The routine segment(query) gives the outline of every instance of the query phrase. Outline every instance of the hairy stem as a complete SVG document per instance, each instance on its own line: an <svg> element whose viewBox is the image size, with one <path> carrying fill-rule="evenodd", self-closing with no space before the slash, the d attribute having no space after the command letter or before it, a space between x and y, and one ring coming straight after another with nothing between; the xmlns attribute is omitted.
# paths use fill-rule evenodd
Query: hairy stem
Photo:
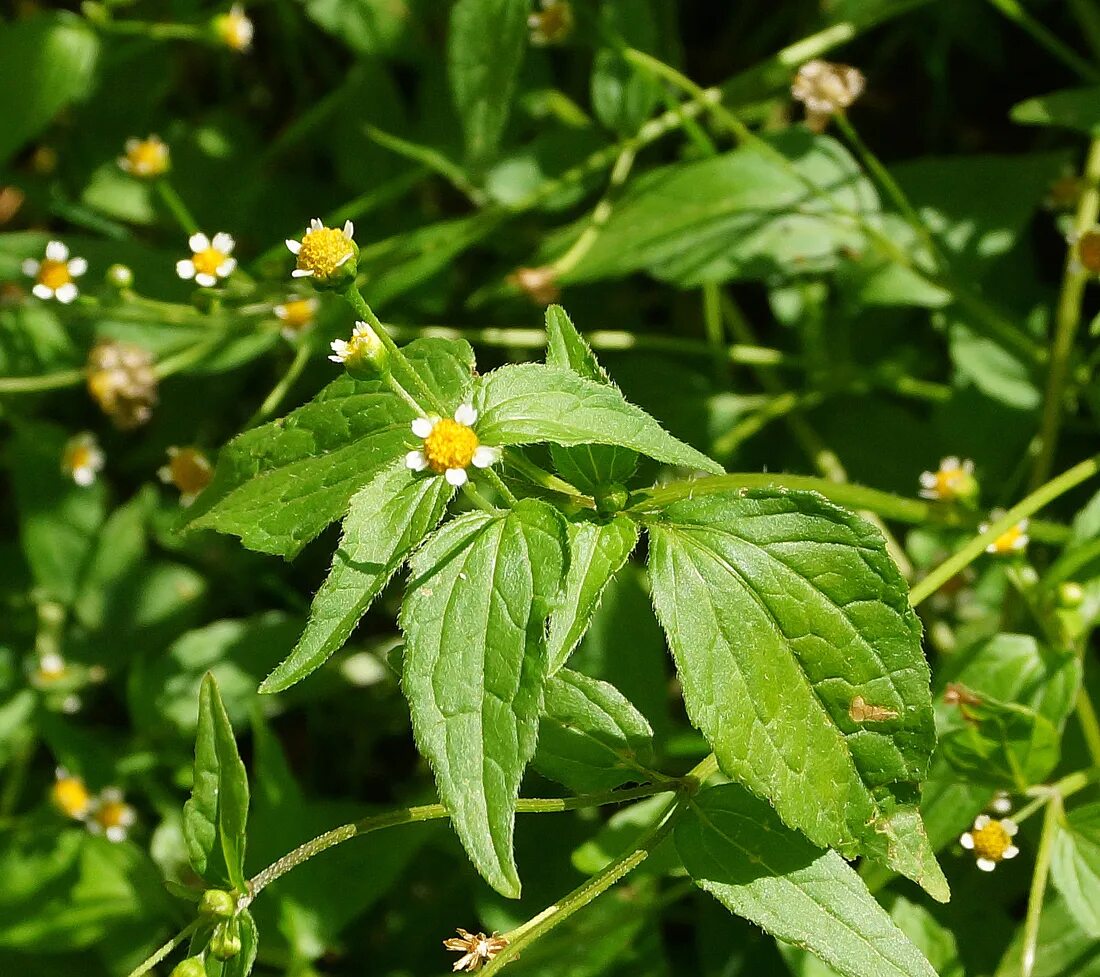
<svg viewBox="0 0 1100 977"><path fill-rule="evenodd" d="M1061 795L1055 792L1051 794L1046 807L1039 847L1030 889L1021 956L1021 977L1031 977L1034 968L1041 915L1048 880L1054 840L1063 808Z"/></svg>

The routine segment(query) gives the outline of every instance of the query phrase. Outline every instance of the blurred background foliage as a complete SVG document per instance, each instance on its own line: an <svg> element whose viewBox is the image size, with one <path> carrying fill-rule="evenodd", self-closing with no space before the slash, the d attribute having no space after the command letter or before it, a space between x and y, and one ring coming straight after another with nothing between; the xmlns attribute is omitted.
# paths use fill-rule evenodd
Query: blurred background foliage
<svg viewBox="0 0 1100 977"><path fill-rule="evenodd" d="M821 473L914 497L919 474L950 454L974 459L987 510L1022 496L1043 400L1042 375L1027 354L1047 342L1086 136L1100 131L1099 95L1027 101L1098 81L1096 14L1087 1L1033 0L1025 10L1081 62L1066 64L993 2L877 0L575 0L573 30L540 45L504 17L457 32L444 0L263 0L247 7L256 34L248 51L232 51L209 24L228 9L196 0L114 0L80 6L13 0L0 23L0 521L0 972L39 977L124 975L189 917L161 880L187 881L179 812L189 784L199 682L207 669L217 676L254 782L248 865L258 867L341 820L433 798L430 773L415 752L393 665L396 600L381 600L337 658L287 694L259 698L256 685L293 647L332 548L334 529L289 565L213 535L178 537L179 493L156 478L171 446L196 446L211 456L264 408L281 413L308 399L334 375L327 343L350 332L351 311L325 296L310 331L286 340L272 308L292 296L284 237L298 237L311 216L355 219L365 294L402 339L444 327L470 337L482 367L538 355L544 290L524 291L510 275L561 260L585 229L617 159L629 172L607 193L612 215L587 251L550 284L629 398L732 470ZM511 904L480 883L446 825L411 825L356 841L291 873L257 901L261 974L430 974L449 966L438 943L457 926L508 930L605 865L648 815L645 806L520 819L516 836L524 899ZM691 889L671 850L522 956L517 975L816 974L824 965L773 942ZM869 79L850 118L928 223L959 287L1009 322L1017 340L992 337L972 303L887 258L870 239L701 110L654 139L646 121L680 105L684 94L623 56L623 43L673 65L700 86L723 85L728 106L846 207L877 221L902 250L918 246L841 138L812 136L788 94L799 52L776 53L809 36ZM1043 716L1053 740L1029 782L1087 764L1084 741L1068 717L1080 663L1005 597L1021 567L987 562L925 609L938 693L955 681ZM1028 882L1028 856L1000 869L995 886L950 845L1001 784L965 769L970 752L926 791L926 816L956 897L932 909L908 883L882 891L887 908L943 974L1009 974ZM616 578L572 666L617 685L652 722L665 769L680 773L707 751L685 720L640 572ZM137 343L155 355L163 376L152 420L137 431L115 431L81 386L88 351L103 338ZM1050 536L1080 555L1064 575L1086 587L1071 624L1082 641L1100 604L1099 509L1078 494L1063 500ZM205 232L230 231L242 269L215 302L176 277L175 262L188 254L175 196ZM50 804L59 765L94 791L120 787L136 818L123 842L89 832ZM1100 938L1058 897L1043 916L1038 975L1097 973ZM90 263L70 307L33 300L21 265L54 238ZM1074 360L1074 407L1053 470L1096 449L1094 358ZM170 189L133 179L115 163L127 139L157 133L171 148ZM911 531L898 558L915 577L966 538L934 522ZM58 464L71 435L93 430L107 461L92 487L77 486ZM133 293L104 281L115 262L133 269ZM531 773L523 793L554 796L561 789ZM486 71L501 98L476 102Z"/></svg>

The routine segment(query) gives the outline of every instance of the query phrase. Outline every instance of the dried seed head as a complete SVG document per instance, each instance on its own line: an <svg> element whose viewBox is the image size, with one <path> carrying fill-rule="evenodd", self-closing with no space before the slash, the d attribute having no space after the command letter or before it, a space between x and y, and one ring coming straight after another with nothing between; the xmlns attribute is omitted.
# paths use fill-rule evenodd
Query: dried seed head
<svg viewBox="0 0 1100 977"><path fill-rule="evenodd" d="M821 60L813 60L805 64L799 69L791 89L792 96L806 107L808 123L817 131L822 131L830 116L849 108L865 89L865 78L859 70L849 65L831 63Z"/></svg>
<svg viewBox="0 0 1100 977"><path fill-rule="evenodd" d="M157 380L151 354L142 347L125 342L102 341L91 350L87 367L87 384L90 394L118 428L125 430L137 427L147 422L157 401Z"/></svg>
<svg viewBox="0 0 1100 977"><path fill-rule="evenodd" d="M490 937L480 932L473 934L462 928L457 928L458 937L443 940L445 949L463 954L455 963L452 968L454 972L464 971L472 973L477 971L508 945L508 940L494 932Z"/></svg>

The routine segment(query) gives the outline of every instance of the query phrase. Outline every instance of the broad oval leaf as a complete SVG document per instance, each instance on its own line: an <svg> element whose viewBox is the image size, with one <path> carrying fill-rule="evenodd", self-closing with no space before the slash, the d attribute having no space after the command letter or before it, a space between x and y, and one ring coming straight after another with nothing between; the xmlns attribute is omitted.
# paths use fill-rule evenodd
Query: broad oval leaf
<svg viewBox="0 0 1100 977"><path fill-rule="evenodd" d="M650 565L654 604L673 651L688 713L710 742L724 771L773 803L782 819L820 845L836 848L849 857L861 852L880 858L884 847L901 852L894 830L908 820L899 802L913 800L917 783L925 776L935 739L928 670L920 645L920 623L909 606L907 588L875 528L813 493L759 490L726 492L673 502L651 525ZM893 865L907 874L920 875L923 869Z"/></svg>
<svg viewBox="0 0 1100 977"><path fill-rule="evenodd" d="M1070 811L1055 837L1051 870L1053 882L1065 901L1067 907L1083 930L1094 938L1100 939L1100 901L1096 898L1100 890L1100 803L1091 803Z"/></svg>
<svg viewBox="0 0 1100 977"><path fill-rule="evenodd" d="M382 380L360 381L344 376L330 384L310 403L280 419L235 437L220 453L214 479L188 512L188 526L238 535L247 547L291 558L328 525L345 514L351 496L411 445L409 425L415 414ZM404 350L417 374L449 405L468 399L473 367L473 352L466 342L427 338L410 343Z"/></svg>
<svg viewBox="0 0 1100 977"><path fill-rule="evenodd" d="M512 849L515 804L523 772L535 750L547 665L543 626L560 589L567 559L564 523L554 508L536 500L523 500L507 513L471 512L444 525L411 560L412 575L399 621L406 637L403 684L419 749L432 763L440 796L473 863L486 880L505 896L517 897L521 889Z"/></svg>
<svg viewBox="0 0 1100 977"><path fill-rule="evenodd" d="M549 654L549 670L552 675L564 664L586 631L607 584L622 567L637 543L638 533L636 524L628 516L620 515L606 522L590 521L571 521L568 528L569 564L562 600L551 616L547 642Z"/></svg>
<svg viewBox="0 0 1100 977"><path fill-rule="evenodd" d="M687 871L698 886L718 899L727 909L754 922L781 941L808 949L845 977L933 977L935 970L880 906L855 871L834 851L820 849L784 825L768 805L737 785L727 784L703 791L692 800L690 809L675 830L674 841Z"/></svg>
<svg viewBox="0 0 1100 977"><path fill-rule="evenodd" d="M293 652L269 674L258 691L270 694L285 690L313 672L344 644L370 605L411 551L440 521L454 490L443 478L420 478L400 460L378 475L352 498L330 573L313 600L308 623Z"/></svg>
<svg viewBox="0 0 1100 977"><path fill-rule="evenodd" d="M244 871L246 826L249 803L249 791L246 771L238 753L233 732L214 677L208 673L200 688L198 724L195 751L194 777L191 796L184 806L183 830L191 865L199 876L216 885L228 882L240 893L247 892L247 880Z"/></svg>
<svg viewBox="0 0 1100 977"><path fill-rule="evenodd" d="M572 371L535 364L522 364L501 367L480 378L475 394L475 404L479 409L478 435L487 444L506 445L548 442L563 445L595 444L616 445L633 450L667 464L716 473L724 471L719 465L700 452L670 435L647 413L626 401L616 388L577 376Z"/></svg>
<svg viewBox="0 0 1100 977"><path fill-rule="evenodd" d="M613 685L568 669L562 669L547 681L538 748L533 761L536 768L546 776L577 792L609 790L631 781L640 782L649 778L647 767L653 762L653 733L648 721Z"/></svg>

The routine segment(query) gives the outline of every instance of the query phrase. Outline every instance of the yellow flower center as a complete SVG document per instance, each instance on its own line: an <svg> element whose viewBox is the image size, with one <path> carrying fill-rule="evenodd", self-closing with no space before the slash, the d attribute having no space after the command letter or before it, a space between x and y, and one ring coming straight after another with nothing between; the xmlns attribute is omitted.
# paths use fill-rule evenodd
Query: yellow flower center
<svg viewBox="0 0 1100 977"><path fill-rule="evenodd" d="M957 496L964 486L967 476L966 472L962 469L942 470L936 472L936 491L940 498L949 499Z"/></svg>
<svg viewBox="0 0 1100 977"><path fill-rule="evenodd" d="M314 317L314 305L309 299L300 299L287 302L282 306L283 311L282 320L286 327L297 329L303 328L311 323Z"/></svg>
<svg viewBox="0 0 1100 977"><path fill-rule="evenodd" d="M314 276L323 279L330 277L348 260L354 255L352 245L341 229L329 228L308 231L303 238L297 258L297 269L312 272Z"/></svg>
<svg viewBox="0 0 1100 977"><path fill-rule="evenodd" d="M252 39L251 23L247 16L237 11L231 11L230 13L219 16L215 22L215 29L223 43L233 50L242 51L248 48Z"/></svg>
<svg viewBox="0 0 1100 977"><path fill-rule="evenodd" d="M66 469L71 472L86 468L91 467L93 459L92 450L87 444L80 444L67 449L65 464Z"/></svg>
<svg viewBox="0 0 1100 977"><path fill-rule="evenodd" d="M193 254L193 261L196 273L217 276L217 269L226 261L227 255L211 246Z"/></svg>
<svg viewBox="0 0 1100 977"><path fill-rule="evenodd" d="M122 801L112 800L104 803L100 806L95 815L95 819L105 828L125 826L129 818L129 806Z"/></svg>
<svg viewBox="0 0 1100 977"><path fill-rule="evenodd" d="M1018 545L1017 541L1023 536L1023 530L1018 526L1014 526L996 539L993 545L996 551L1003 554L1012 552L1016 549Z"/></svg>
<svg viewBox="0 0 1100 977"><path fill-rule="evenodd" d="M41 262L37 278L37 282L55 291L66 284L70 283L72 279L68 269L67 262L50 259L46 259Z"/></svg>
<svg viewBox="0 0 1100 977"><path fill-rule="evenodd" d="M126 155L132 174L144 177L152 177L162 175L168 169L168 155L167 146L159 140L150 139L141 141L127 150Z"/></svg>
<svg viewBox="0 0 1100 977"><path fill-rule="evenodd" d="M437 422L424 442L423 451L430 467L436 472L443 472L449 469L464 469L468 467L480 442L472 429L448 417Z"/></svg>
<svg viewBox="0 0 1100 977"><path fill-rule="evenodd" d="M1005 851L1012 845L1011 837L999 821L992 820L980 829L971 832L974 844L973 850L976 856L996 862L1003 860Z"/></svg>
<svg viewBox="0 0 1100 977"><path fill-rule="evenodd" d="M82 780L75 777L62 777L55 782L51 790L51 801L57 808L69 817L77 818L86 813L90 805L90 796Z"/></svg>
<svg viewBox="0 0 1100 977"><path fill-rule="evenodd" d="M194 495L200 492L211 482L212 470L210 463L202 453L192 448L184 448L175 452L168 465L171 482L185 495Z"/></svg>

